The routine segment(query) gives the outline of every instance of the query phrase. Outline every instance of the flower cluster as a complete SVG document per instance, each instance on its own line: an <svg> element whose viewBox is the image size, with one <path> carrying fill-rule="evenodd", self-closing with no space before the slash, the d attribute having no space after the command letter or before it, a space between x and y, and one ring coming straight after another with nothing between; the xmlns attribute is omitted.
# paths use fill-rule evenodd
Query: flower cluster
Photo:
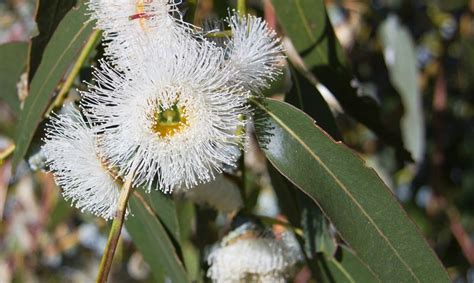
<svg viewBox="0 0 474 283"><path fill-rule="evenodd" d="M275 34L260 18L232 13L226 21L233 35L225 40L222 46L208 39L200 29L183 21L176 0L90 0L88 4L91 18L96 20L98 28L102 30L106 56L94 71L94 79L81 94L80 111L72 107L52 119L47 130L44 148L47 164L62 188L64 196L71 199L77 207L107 219L113 218L116 210L118 196L125 176L132 176L132 185L136 188L141 187L147 190L158 189L169 193L178 187L191 188L210 181L226 166L235 167L238 156L235 151L235 146L241 146L245 141L241 130L248 120L243 118L250 114L248 100L251 95L258 95L279 72L278 63L282 57L280 43Z"/></svg>

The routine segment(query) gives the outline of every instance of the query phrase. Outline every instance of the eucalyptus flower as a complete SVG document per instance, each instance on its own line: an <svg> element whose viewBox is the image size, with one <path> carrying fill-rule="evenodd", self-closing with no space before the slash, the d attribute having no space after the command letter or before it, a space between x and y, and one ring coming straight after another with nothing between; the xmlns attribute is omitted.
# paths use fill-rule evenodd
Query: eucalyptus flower
<svg viewBox="0 0 474 283"><path fill-rule="evenodd" d="M54 176L56 182L61 189L65 200L71 200L72 204L83 211L87 211L106 220L114 218L117 208L121 185L121 180L103 156L98 144L98 139L93 130L90 123L84 120L80 112L73 105L65 106L65 111L58 115L52 115L46 130L46 136L42 151L46 159L46 164Z"/></svg>
<svg viewBox="0 0 474 283"><path fill-rule="evenodd" d="M121 68L128 68L137 62L141 57L146 56L146 47L152 40L154 43L160 42L168 48L173 48L170 44L177 42L183 37L190 37L195 27L183 21L178 6L182 1L170 0L89 0L88 5L90 13L91 19L96 20L96 28L103 30L103 36L105 48L105 55Z"/></svg>
<svg viewBox="0 0 474 283"><path fill-rule="evenodd" d="M133 181L134 187L158 188L165 192L170 192L176 187L189 188L214 179L215 172L220 172L224 166L235 166L237 156L232 147L243 143L243 137L238 130L246 125L241 116L248 113L247 101L249 93L243 89L240 82L233 79L236 75L236 70L225 65L224 51L207 41L199 42L193 39L176 42L178 48L165 48L160 44L148 44L147 59L133 66L133 70L120 71L103 62L95 74L96 85L90 85L89 90L83 93L82 103L86 115L98 123L98 132L104 133L99 144L109 158L112 166L118 168L121 176L128 174L134 161L138 163Z"/></svg>
<svg viewBox="0 0 474 283"><path fill-rule="evenodd" d="M210 265L207 275L214 282L219 283L223 282L230 283L249 282L270 283L287 282L287 278L291 272L295 264L302 259L300 249L293 244L294 236L288 232L283 232L282 238L278 239L270 232L262 233L258 233L254 230L254 226L245 223L230 233L222 241L219 246L213 249L206 259Z"/></svg>
<svg viewBox="0 0 474 283"><path fill-rule="evenodd" d="M281 61L285 58L280 40L275 33L262 18L251 15L242 15L237 12L235 12L226 19L232 31L232 38L227 42L228 64L232 65L238 71L238 75L235 79L243 82L246 88L257 93L262 90L269 87L269 82L276 79L281 73Z"/></svg>

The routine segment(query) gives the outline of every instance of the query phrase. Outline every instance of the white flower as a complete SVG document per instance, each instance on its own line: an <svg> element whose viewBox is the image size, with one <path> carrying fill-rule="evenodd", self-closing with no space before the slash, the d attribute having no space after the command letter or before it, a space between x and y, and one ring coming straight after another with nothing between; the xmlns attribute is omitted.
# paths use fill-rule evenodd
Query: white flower
<svg viewBox="0 0 474 283"><path fill-rule="evenodd" d="M178 41L183 37L189 37L192 33L195 27L183 21L178 6L182 1L168 0L89 0L88 4L91 18L97 21L96 28L103 30L104 43L106 47L105 54L117 64L121 68L129 68L144 56L144 47L151 41L156 42L160 41L165 48L173 48L172 44Z"/></svg>
<svg viewBox="0 0 474 283"><path fill-rule="evenodd" d="M46 138L42 150L46 158L46 164L52 172L59 187L62 187L62 193L66 200L71 199L73 204L82 211L88 211L107 220L112 219L115 215L117 208L120 191L120 180L116 178L103 159L102 159L97 147L97 139L86 121L84 121L79 111L71 105L65 107L65 113L57 115L53 115L49 124L46 130Z"/></svg>
<svg viewBox="0 0 474 283"><path fill-rule="evenodd" d="M294 250L294 247L287 245L286 241L282 239L277 239L271 236L263 237L254 237L248 236L222 242L227 244L214 249L207 258L210 265L207 276L217 283L224 282L228 283L249 282L286 282L286 279L295 263L301 260L300 252Z"/></svg>
<svg viewBox="0 0 474 283"><path fill-rule="evenodd" d="M238 186L233 182L229 180L222 174L220 174L211 182L199 185L191 190L186 190L185 193L186 197L198 204L206 204L222 212L233 212L238 210L243 207L243 201Z"/></svg>
<svg viewBox="0 0 474 283"><path fill-rule="evenodd" d="M100 124L99 131L105 133L100 141L101 147L109 158L112 166L119 168L122 176L128 174L134 161L138 164L133 183L134 187L145 186L148 190L154 187L167 192L178 186L189 188L214 179L214 172L220 172L224 165L235 166L236 154L229 146L241 144L243 137L236 132L244 123L240 116L247 113L247 104L248 93L243 90L239 83L234 81L235 70L224 65L224 55L222 50L205 41L200 43L194 40L180 40L178 48L172 49L164 48L159 44L148 44L147 60L135 65L133 71L120 73L112 67L103 63L100 70L95 73L97 84L91 85L88 92L83 93L83 106L87 115Z"/></svg>
<svg viewBox="0 0 474 283"><path fill-rule="evenodd" d="M229 61L230 64L239 71L236 80L243 81L247 89L257 92L269 87L269 81L275 80L281 72L281 66L278 66L284 58L282 46L279 39L276 34L267 24L262 18L257 17L250 15L244 16L234 12L227 20L230 26L232 33L232 37L227 44Z"/></svg>

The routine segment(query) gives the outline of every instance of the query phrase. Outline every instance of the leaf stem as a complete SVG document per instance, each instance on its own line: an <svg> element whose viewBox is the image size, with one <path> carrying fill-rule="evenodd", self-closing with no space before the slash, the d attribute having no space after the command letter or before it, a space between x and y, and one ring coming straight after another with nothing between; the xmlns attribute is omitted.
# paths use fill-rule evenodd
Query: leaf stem
<svg viewBox="0 0 474 283"><path fill-rule="evenodd" d="M241 15L245 15L246 13L246 0L238 0L237 3L237 9L240 14Z"/></svg>
<svg viewBox="0 0 474 283"><path fill-rule="evenodd" d="M53 109L61 106L65 100L66 96L74 82L75 79L79 73L80 70L84 64L90 53L101 36L101 30L94 30L92 34L89 37L73 67L62 86L58 94L45 113L45 117L47 118Z"/></svg>
<svg viewBox="0 0 474 283"><path fill-rule="evenodd" d="M14 143L12 143L6 148L2 151L0 153L0 165L2 165L5 160L13 153L16 147Z"/></svg>
<svg viewBox="0 0 474 283"><path fill-rule="evenodd" d="M122 186L117 213L112 223L112 226L109 235L106 248L102 257L97 278L95 283L102 283L107 282L108 275L110 271L113 259L118 242L124 222L128 201L129 198L133 189L132 184L133 176L136 169L132 169L126 178L124 185Z"/></svg>
<svg viewBox="0 0 474 283"><path fill-rule="evenodd" d="M230 30L225 30L223 31L210 32L204 35L207 37L210 38L222 38L231 37L232 35L232 31Z"/></svg>

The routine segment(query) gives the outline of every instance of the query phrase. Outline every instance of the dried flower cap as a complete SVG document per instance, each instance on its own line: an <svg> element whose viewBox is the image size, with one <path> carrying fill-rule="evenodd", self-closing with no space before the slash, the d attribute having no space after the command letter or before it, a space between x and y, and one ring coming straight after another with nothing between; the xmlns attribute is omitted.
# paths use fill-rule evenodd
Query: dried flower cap
<svg viewBox="0 0 474 283"><path fill-rule="evenodd" d="M73 105L67 105L62 114L52 116L47 128L45 143L42 149L47 165L52 172L58 185L62 190L62 194L66 200L71 200L75 207L101 217L107 220L114 218L117 208L121 185L120 180L114 175L113 171L102 158L97 146L97 139L89 124L82 117L79 111Z"/></svg>
<svg viewBox="0 0 474 283"><path fill-rule="evenodd" d="M221 246L217 247L209 254L208 259L210 266L207 276L217 283L224 282L285 282L292 268L297 262L301 260L301 251L294 244L295 239L293 235L283 235L282 239L277 239L271 234L267 233L263 235L252 233L253 229L251 225L244 224L232 232L221 242Z"/></svg>

